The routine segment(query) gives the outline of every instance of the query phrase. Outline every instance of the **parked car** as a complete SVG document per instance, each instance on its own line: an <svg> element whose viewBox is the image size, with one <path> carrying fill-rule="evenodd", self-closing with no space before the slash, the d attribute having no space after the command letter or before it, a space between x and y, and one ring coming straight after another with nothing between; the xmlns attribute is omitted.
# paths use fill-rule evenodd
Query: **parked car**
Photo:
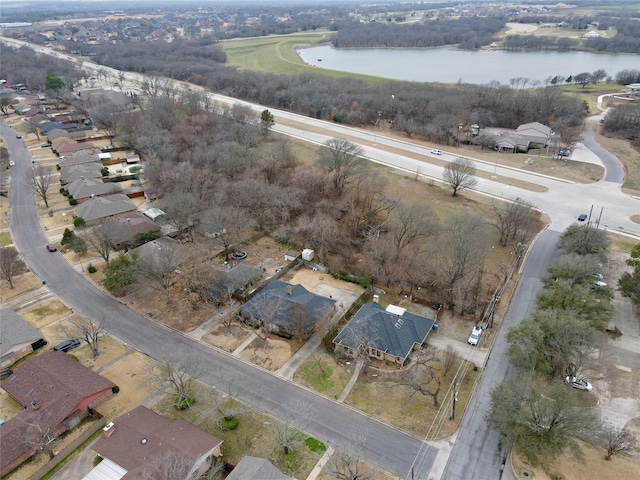
<svg viewBox="0 0 640 480"><path fill-rule="evenodd" d="M578 215L578 221L582 222L586 220L588 218L587 214L583 214L585 213Z"/></svg>
<svg viewBox="0 0 640 480"><path fill-rule="evenodd" d="M558 156L565 157L567 157L571 155L571 150L565 149L564 150L560 150L558 153Z"/></svg>
<svg viewBox="0 0 640 480"><path fill-rule="evenodd" d="M568 376L565 378L565 382L573 387L577 389L588 391L592 391L592 386L590 383L583 379L575 377Z"/></svg>
<svg viewBox="0 0 640 480"><path fill-rule="evenodd" d="M16 139L21 139L22 138L21 135L17 134L16 137Z"/></svg>
<svg viewBox="0 0 640 480"><path fill-rule="evenodd" d="M0 370L0 379L3 379L8 377L14 372L9 368L4 368Z"/></svg>
<svg viewBox="0 0 640 480"><path fill-rule="evenodd" d="M57 250L57 248L52 244L48 244L47 246L47 250L50 252L56 252Z"/></svg>
<svg viewBox="0 0 640 480"><path fill-rule="evenodd" d="M433 149L429 152L432 154L438 155L442 155L442 151L438 149Z"/></svg>
<svg viewBox="0 0 640 480"><path fill-rule="evenodd" d="M41 144L41 148L46 148L51 146L51 143L50 142L46 142L46 143Z"/></svg>
<svg viewBox="0 0 640 480"><path fill-rule="evenodd" d="M599 280L595 282L595 286L600 287L607 287L607 283L603 281Z"/></svg>
<svg viewBox="0 0 640 480"><path fill-rule="evenodd" d="M78 347L81 343L79 339L70 339L62 342L55 346L54 347L54 351L58 351L67 352L74 349Z"/></svg>
<svg viewBox="0 0 640 480"><path fill-rule="evenodd" d="M10 161L9 162L9 166L11 167L15 166L15 162L12 160Z"/></svg>
<svg viewBox="0 0 640 480"><path fill-rule="evenodd" d="M483 331L481 327L477 326L473 327L472 331L468 339L468 343L473 346L477 346L479 342L482 332Z"/></svg>

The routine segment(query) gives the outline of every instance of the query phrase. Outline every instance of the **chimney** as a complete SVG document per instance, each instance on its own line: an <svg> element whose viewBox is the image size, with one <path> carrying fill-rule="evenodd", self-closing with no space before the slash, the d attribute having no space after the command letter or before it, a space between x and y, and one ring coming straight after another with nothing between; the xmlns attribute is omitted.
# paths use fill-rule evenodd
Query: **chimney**
<svg viewBox="0 0 640 480"><path fill-rule="evenodd" d="M291 285L287 285L287 294L290 295L292 294L292 287Z"/></svg>
<svg viewBox="0 0 640 480"><path fill-rule="evenodd" d="M33 410L39 410L40 406L39 406L37 401L35 400L34 399L31 403Z"/></svg>
<svg viewBox="0 0 640 480"><path fill-rule="evenodd" d="M379 303L379 295L375 294L377 295L373 295L373 302L375 303Z"/></svg>
<svg viewBox="0 0 640 480"><path fill-rule="evenodd" d="M113 433L115 430L115 426L113 422L109 422L103 429L104 434L106 437L110 437Z"/></svg>

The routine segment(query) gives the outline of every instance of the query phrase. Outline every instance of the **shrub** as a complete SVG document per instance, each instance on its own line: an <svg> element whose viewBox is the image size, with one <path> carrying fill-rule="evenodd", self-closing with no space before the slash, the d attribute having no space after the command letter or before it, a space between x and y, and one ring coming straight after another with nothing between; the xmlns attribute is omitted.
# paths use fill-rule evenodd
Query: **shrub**
<svg viewBox="0 0 640 480"><path fill-rule="evenodd" d="M66 188L62 187L59 189L59 193L63 194L64 196L66 191L65 189Z"/></svg>
<svg viewBox="0 0 640 480"><path fill-rule="evenodd" d="M101 174L104 178L105 177L109 175L109 170L107 166L101 168Z"/></svg>
<svg viewBox="0 0 640 480"><path fill-rule="evenodd" d="M181 411L189 409L195 402L195 395L191 393L190 392L188 398L180 398L176 397L174 405L176 409Z"/></svg>
<svg viewBox="0 0 640 480"><path fill-rule="evenodd" d="M116 394L119 393L120 389L118 385L114 385L116 386L112 387L112 393Z"/></svg>
<svg viewBox="0 0 640 480"><path fill-rule="evenodd" d="M72 207L73 206L77 205L77 200L72 197L69 197L69 203Z"/></svg>
<svg viewBox="0 0 640 480"><path fill-rule="evenodd" d="M83 218L81 217L75 217L73 223L75 228L82 227L85 225L85 222Z"/></svg>
<svg viewBox="0 0 640 480"><path fill-rule="evenodd" d="M280 332L276 332L276 335L282 338L289 339L293 338L292 337L292 335L290 333L282 331L278 331Z"/></svg>
<svg viewBox="0 0 640 480"><path fill-rule="evenodd" d="M129 172L133 174L137 173L143 168L140 166L135 166L130 168L129 167Z"/></svg>
<svg viewBox="0 0 640 480"><path fill-rule="evenodd" d="M134 240L135 244L138 245L144 244L159 238L159 233L153 230L146 231L140 232L135 235Z"/></svg>
<svg viewBox="0 0 640 480"><path fill-rule="evenodd" d="M222 430L229 431L234 430L238 427L239 421L238 417L236 416L235 416L228 420L224 417L222 418L218 421L218 425Z"/></svg>
<svg viewBox="0 0 640 480"><path fill-rule="evenodd" d="M97 270L97 268L91 264L89 264L87 268L87 271L91 274L96 272Z"/></svg>

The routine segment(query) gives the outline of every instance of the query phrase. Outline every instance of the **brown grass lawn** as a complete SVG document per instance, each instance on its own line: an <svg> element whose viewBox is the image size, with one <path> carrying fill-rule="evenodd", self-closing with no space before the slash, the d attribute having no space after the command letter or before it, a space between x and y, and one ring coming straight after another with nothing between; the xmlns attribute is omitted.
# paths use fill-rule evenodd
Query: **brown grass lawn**
<svg viewBox="0 0 640 480"><path fill-rule="evenodd" d="M25 274L18 276L13 279L14 289L9 288L9 284L4 280L0 280L0 299L7 301L25 293L42 287L41 280L37 278L31 273L25 273Z"/></svg>
<svg viewBox="0 0 640 480"><path fill-rule="evenodd" d="M58 300L54 299L40 303L36 306L26 310L21 311L20 315L34 327L40 329L45 327L61 318L71 314L71 310Z"/></svg>
<svg viewBox="0 0 640 480"><path fill-rule="evenodd" d="M130 353L99 372L103 376L107 378L120 387L120 391L97 409L110 421L132 409L141 402L157 388L159 384L157 377L154 362L146 356L138 352L130 351Z"/></svg>
<svg viewBox="0 0 640 480"><path fill-rule="evenodd" d="M623 191L631 195L640 195L640 151L634 148L626 139L615 138L608 136L601 135L602 129L598 127L598 134L596 138L601 145L612 153L622 162L625 167L626 173L626 178L623 187Z"/></svg>
<svg viewBox="0 0 640 480"><path fill-rule="evenodd" d="M267 370L273 372L280 368L291 358L292 354L291 341L278 338L270 335L266 343L260 338L255 339L239 354L239 358L246 360Z"/></svg>
<svg viewBox="0 0 640 480"><path fill-rule="evenodd" d="M401 371L393 367L385 370L370 368L368 373L361 373L360 377L346 399L345 403L379 419L421 438L426 436L430 439L442 438L454 432L465 408L478 373L473 371L470 363L463 366L457 378L464 378L458 392L457 412L455 420L449 420L451 409L451 398L449 387L453 381L455 372L450 372L445 376L441 376L437 371L439 363L435 363L436 374L441 377L441 388L439 396L440 407L435 407L431 398L420 394L403 385L399 384Z"/></svg>
<svg viewBox="0 0 640 480"><path fill-rule="evenodd" d="M251 334L251 332L237 323L233 323L228 329L225 325L219 324L217 326L202 337L202 341L203 341L217 348L230 353L240 346L245 339Z"/></svg>
<svg viewBox="0 0 640 480"><path fill-rule="evenodd" d="M514 469L519 479L533 478L539 480L554 480L558 478L565 480L584 480L588 479L611 480L636 479L640 470L640 459L618 456L613 456L609 462L604 460L605 450L593 448L579 441L582 458L577 458L573 453L568 451L552 462L542 467L533 467L525 462L515 451L512 460ZM524 469L534 474L527 477L521 474Z"/></svg>

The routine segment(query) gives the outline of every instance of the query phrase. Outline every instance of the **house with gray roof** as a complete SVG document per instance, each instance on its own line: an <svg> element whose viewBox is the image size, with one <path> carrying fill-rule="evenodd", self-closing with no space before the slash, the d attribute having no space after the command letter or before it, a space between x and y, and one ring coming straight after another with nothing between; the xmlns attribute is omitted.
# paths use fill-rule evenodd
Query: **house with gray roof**
<svg viewBox="0 0 640 480"><path fill-rule="evenodd" d="M0 317L2 320L2 328L0 328L0 366L5 367L11 365L21 358L41 347L45 344L42 334L32 326L13 310L8 308L2 308L0 311Z"/></svg>
<svg viewBox="0 0 640 480"><path fill-rule="evenodd" d="M547 145L553 132L551 128L539 122L529 122L531 123L522 124L518 127L515 133L522 138L530 142L542 147Z"/></svg>
<svg viewBox="0 0 640 480"><path fill-rule="evenodd" d="M335 348L354 358L365 352L372 358L390 361L402 366L414 348L420 348L425 341L434 324L434 320L408 312L403 308L391 305L385 309L376 301L363 305L333 341Z"/></svg>
<svg viewBox="0 0 640 480"><path fill-rule="evenodd" d="M107 196L122 192L122 188L117 183L109 182L103 182L102 179L88 178L81 177L68 184L65 188L69 193L78 203L82 203L92 198L100 196Z"/></svg>
<svg viewBox="0 0 640 480"><path fill-rule="evenodd" d="M84 178L91 179L98 179L103 177L101 170L102 168L100 164L96 162L77 165L73 165L66 167L60 169L60 181L63 186L76 180Z"/></svg>
<svg viewBox="0 0 640 480"><path fill-rule="evenodd" d="M245 455L241 460L234 468L232 472L227 476L227 480L293 480L293 478L283 473L279 470L270 462L266 459Z"/></svg>
<svg viewBox="0 0 640 480"><path fill-rule="evenodd" d="M240 314L246 322L258 326L262 326L270 331L281 332L300 337L308 336L321 321L327 318L335 310L335 300L311 293L301 285L293 285L276 280L270 282L244 305L240 309Z"/></svg>
<svg viewBox="0 0 640 480"><path fill-rule="evenodd" d="M496 146L499 152L527 152L529 148L530 141L524 137L520 135L515 134L511 134L501 138L496 142Z"/></svg>
<svg viewBox="0 0 640 480"><path fill-rule="evenodd" d="M127 213L137 211L136 205L124 194L114 194L104 197L94 197L79 205L74 210L74 216L83 218L87 225L95 224L104 219L121 215Z"/></svg>

